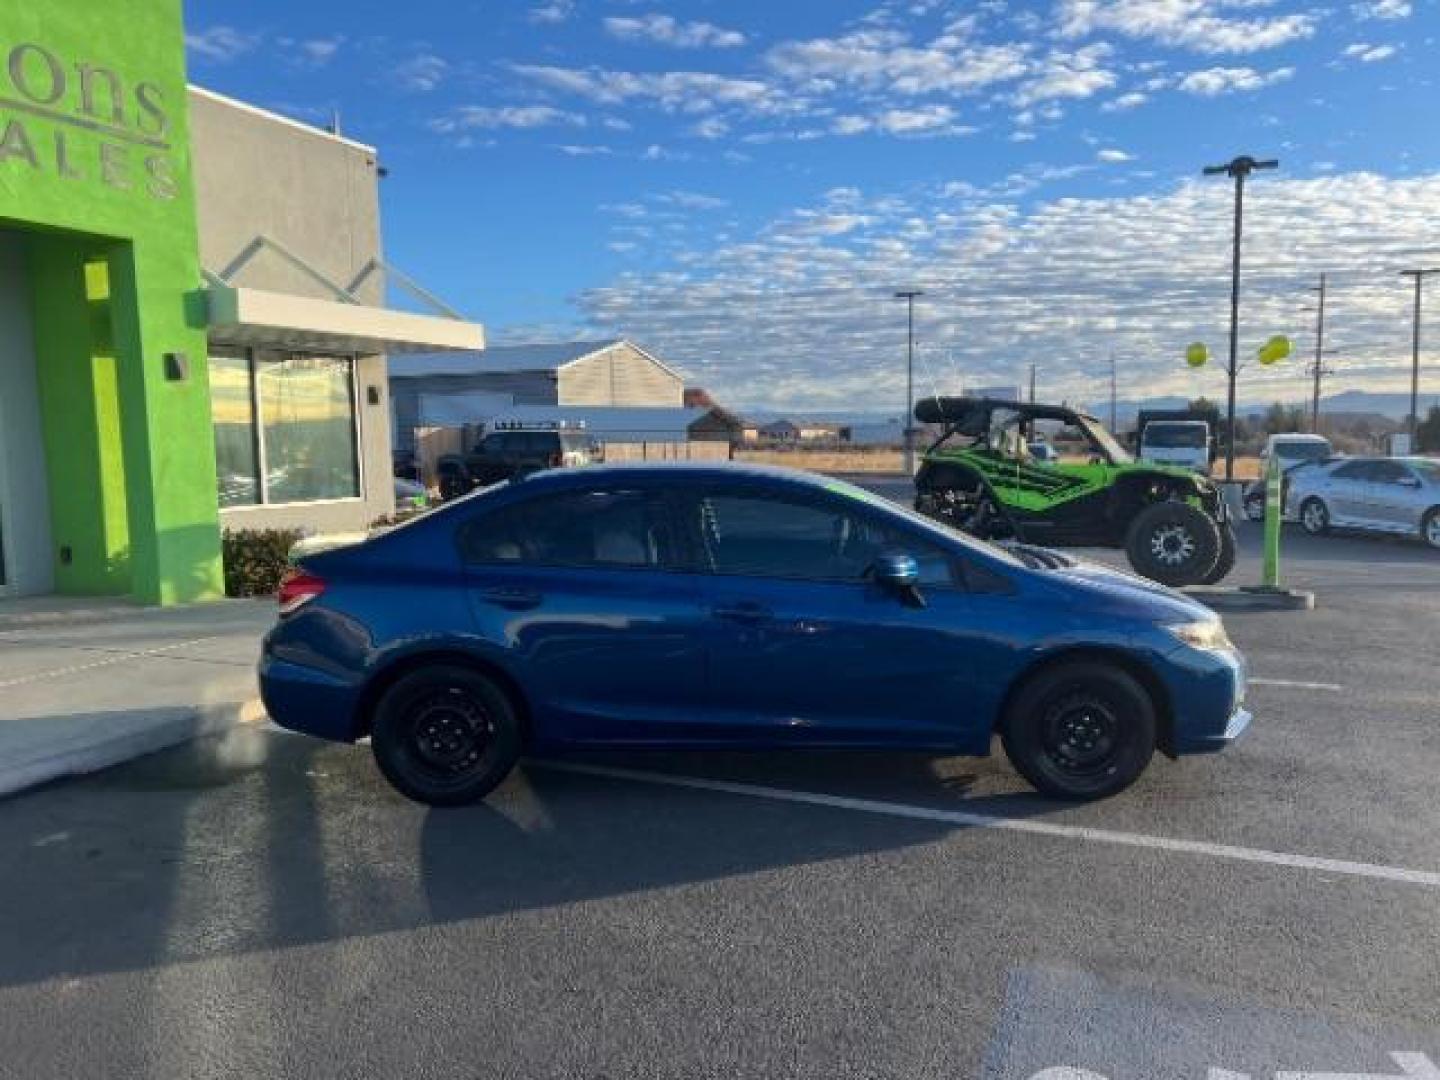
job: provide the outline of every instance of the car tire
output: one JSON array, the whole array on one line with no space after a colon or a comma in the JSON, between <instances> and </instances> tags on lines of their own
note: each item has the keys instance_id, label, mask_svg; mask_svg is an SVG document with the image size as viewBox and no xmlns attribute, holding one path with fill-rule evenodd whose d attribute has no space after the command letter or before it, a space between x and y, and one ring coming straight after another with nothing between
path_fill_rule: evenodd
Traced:
<instances>
[{"instance_id":1,"label":"car tire","mask_svg":"<svg viewBox=\"0 0 1440 1080\"><path fill-rule=\"evenodd\" d=\"M1206 513L1186 503L1169 500L1149 505L1134 518L1126 535L1126 552L1132 567L1142 575L1172 587L1198 584L1204 581L1216 565L1221 546L1220 526Z\"/></svg>"},{"instance_id":2,"label":"car tire","mask_svg":"<svg viewBox=\"0 0 1440 1080\"><path fill-rule=\"evenodd\" d=\"M1215 565L1202 581L1203 585L1214 585L1223 580L1234 568L1237 558L1237 541L1233 527L1228 523L1220 528L1220 545L1219 554Z\"/></svg>"},{"instance_id":3,"label":"car tire","mask_svg":"<svg viewBox=\"0 0 1440 1080\"><path fill-rule=\"evenodd\" d=\"M1319 497L1311 497L1304 500L1299 509L1299 517L1302 527L1306 533L1317 536L1326 534L1330 528L1330 516L1326 504Z\"/></svg>"},{"instance_id":4,"label":"car tire","mask_svg":"<svg viewBox=\"0 0 1440 1080\"><path fill-rule=\"evenodd\" d=\"M1429 510L1423 517L1420 532L1422 541L1432 549L1440 549L1440 506Z\"/></svg>"},{"instance_id":5,"label":"car tire","mask_svg":"<svg viewBox=\"0 0 1440 1080\"><path fill-rule=\"evenodd\" d=\"M1077 661L1046 668L1023 684L1008 708L1001 732L1003 747L1014 768L1041 793L1063 799L1084 800L1104 798L1124 790L1142 774L1155 752L1158 726L1155 705L1145 688L1125 670L1104 663Z\"/></svg>"},{"instance_id":6,"label":"car tire","mask_svg":"<svg viewBox=\"0 0 1440 1080\"><path fill-rule=\"evenodd\" d=\"M515 705L504 688L480 672L455 664L439 664L408 672L385 691L375 707L371 734L372 752L383 775L403 796L436 807L468 805L483 798L510 774L523 749L522 725Z\"/></svg>"}]
</instances>

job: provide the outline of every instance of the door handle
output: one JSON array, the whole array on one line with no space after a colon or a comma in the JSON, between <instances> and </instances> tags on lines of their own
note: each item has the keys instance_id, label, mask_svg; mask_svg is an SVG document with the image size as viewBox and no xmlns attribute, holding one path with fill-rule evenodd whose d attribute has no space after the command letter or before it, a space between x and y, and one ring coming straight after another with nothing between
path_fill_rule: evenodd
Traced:
<instances>
[{"instance_id":1,"label":"door handle","mask_svg":"<svg viewBox=\"0 0 1440 1080\"><path fill-rule=\"evenodd\" d=\"M543 599L538 592L516 588L494 588L482 591L481 597L486 603L511 610L525 610L537 607Z\"/></svg>"},{"instance_id":2,"label":"door handle","mask_svg":"<svg viewBox=\"0 0 1440 1080\"><path fill-rule=\"evenodd\" d=\"M745 623L758 623L767 621L772 618L772 612L763 605L753 602L743 602L732 605L720 606L712 609L713 616L722 620Z\"/></svg>"}]
</instances>

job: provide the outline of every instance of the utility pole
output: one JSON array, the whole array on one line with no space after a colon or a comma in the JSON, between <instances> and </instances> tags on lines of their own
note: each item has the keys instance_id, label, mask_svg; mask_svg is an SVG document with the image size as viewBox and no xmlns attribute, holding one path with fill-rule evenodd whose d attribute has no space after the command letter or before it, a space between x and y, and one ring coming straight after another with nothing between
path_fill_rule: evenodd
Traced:
<instances>
[{"instance_id":1,"label":"utility pole","mask_svg":"<svg viewBox=\"0 0 1440 1080\"><path fill-rule=\"evenodd\" d=\"M1109 356L1110 392L1110 430L1112 434L1118 434L1117 421L1117 375L1115 355L1112 349Z\"/></svg>"},{"instance_id":2,"label":"utility pole","mask_svg":"<svg viewBox=\"0 0 1440 1080\"><path fill-rule=\"evenodd\" d=\"M898 290L894 295L896 299L904 299L907 303L907 380L906 407L904 419L904 469L907 476L914 476L915 443L913 379L914 349L914 302L916 298L924 295L920 289Z\"/></svg>"},{"instance_id":3,"label":"utility pole","mask_svg":"<svg viewBox=\"0 0 1440 1080\"><path fill-rule=\"evenodd\" d=\"M1036 400L1036 364L1032 363L1029 370L1029 403L1033 405Z\"/></svg>"},{"instance_id":4,"label":"utility pole","mask_svg":"<svg viewBox=\"0 0 1440 1080\"><path fill-rule=\"evenodd\" d=\"M1327 275L1322 272L1319 279L1316 335L1315 356L1313 367L1312 424L1312 432L1319 435L1319 422L1322 378L1324 373L1323 360L1323 346Z\"/></svg>"},{"instance_id":5,"label":"utility pole","mask_svg":"<svg viewBox=\"0 0 1440 1080\"><path fill-rule=\"evenodd\" d=\"M1417 449L1418 399L1421 333L1422 292L1424 278L1440 272L1440 267L1400 271L1403 276L1409 276L1414 278L1414 295L1412 345L1412 373L1409 421L1410 452L1415 453Z\"/></svg>"},{"instance_id":6,"label":"utility pole","mask_svg":"<svg viewBox=\"0 0 1440 1080\"><path fill-rule=\"evenodd\" d=\"M1275 169L1279 160L1257 160L1249 156L1239 156L1228 163L1204 168L1203 175L1228 175L1234 180L1234 208L1231 313L1229 344L1227 410L1226 481L1234 479L1234 455L1236 400L1236 379L1238 371L1238 339L1241 251L1243 228L1243 201L1245 180L1255 170Z\"/></svg>"}]
</instances>

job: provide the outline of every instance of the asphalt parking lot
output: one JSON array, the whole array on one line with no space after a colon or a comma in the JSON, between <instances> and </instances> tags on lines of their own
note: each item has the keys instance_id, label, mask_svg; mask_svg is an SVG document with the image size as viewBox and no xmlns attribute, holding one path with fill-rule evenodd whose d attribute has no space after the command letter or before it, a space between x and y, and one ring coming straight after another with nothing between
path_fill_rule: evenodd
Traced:
<instances>
[{"instance_id":1,"label":"asphalt parking lot","mask_svg":"<svg viewBox=\"0 0 1440 1080\"><path fill-rule=\"evenodd\" d=\"M380 780L364 747L334 747L258 727L0 802L0 863L9 867L0 942L0 1076L903 1077L1064 1080L1360 1075L1440 1078L1440 738L1439 734L1440 555L1399 542L1286 534L1286 582L1318 591L1317 611L1226 617L1252 668L1253 732L1226 755L1173 762L1159 757L1135 788L1100 805L1064 806L1032 796L999 755L989 759L877 755L608 755L526 765L484 807L435 812L404 802ZM1257 575L1258 527L1242 523L1239 582Z\"/></svg>"}]
</instances>

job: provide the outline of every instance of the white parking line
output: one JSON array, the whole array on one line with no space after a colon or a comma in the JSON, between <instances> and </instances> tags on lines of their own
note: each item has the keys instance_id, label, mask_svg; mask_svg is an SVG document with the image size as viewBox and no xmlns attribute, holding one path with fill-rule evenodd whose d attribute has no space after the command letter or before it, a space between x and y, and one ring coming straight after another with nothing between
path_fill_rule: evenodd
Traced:
<instances>
[{"instance_id":1,"label":"white parking line","mask_svg":"<svg viewBox=\"0 0 1440 1080\"><path fill-rule=\"evenodd\" d=\"M1249 678L1248 684L1254 686L1263 686L1336 692L1343 691L1344 687L1338 684L1319 682L1298 681L1281 679L1259 678Z\"/></svg>"},{"instance_id":2,"label":"white parking line","mask_svg":"<svg viewBox=\"0 0 1440 1080\"><path fill-rule=\"evenodd\" d=\"M108 651L105 658L87 663L71 665L60 668L44 670L6 680L0 681L0 689L7 689L55 678L74 675L132 660L160 657L173 650L191 647L214 640L217 634L184 641L176 642L141 651Z\"/></svg>"},{"instance_id":3,"label":"white parking line","mask_svg":"<svg viewBox=\"0 0 1440 1080\"><path fill-rule=\"evenodd\" d=\"M1157 836L910 805L687 776L569 762L531 760L529 766L596 777L728 794L968 827L1001 830L1234 861L1440 888L1440 873L1428 871Z\"/></svg>"}]
</instances>

